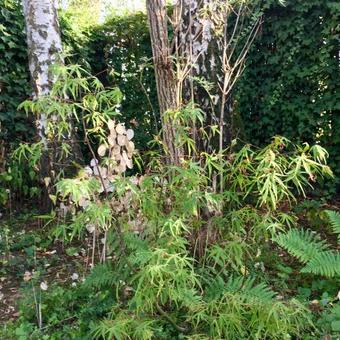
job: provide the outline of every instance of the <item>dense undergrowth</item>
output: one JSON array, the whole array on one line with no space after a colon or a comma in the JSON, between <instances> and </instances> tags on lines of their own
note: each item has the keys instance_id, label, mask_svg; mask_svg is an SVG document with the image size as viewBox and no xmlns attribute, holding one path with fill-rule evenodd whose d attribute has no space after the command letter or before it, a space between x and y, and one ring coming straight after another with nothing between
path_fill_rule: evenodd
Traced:
<instances>
[{"instance_id":1,"label":"dense undergrowth","mask_svg":"<svg viewBox=\"0 0 340 340\"><path fill-rule=\"evenodd\" d=\"M22 296L19 319L0 330L1 338L8 339L244 339L310 339L339 336L340 312L338 293L339 275L339 215L334 212L323 212L322 203L301 200L323 177L333 175L327 164L327 151L318 145L295 145L283 137L274 137L271 144L261 149L236 141L222 153L201 153L196 149L191 127L194 122L204 137L204 113L192 104L181 110L166 113L177 126L176 147L185 147L187 154L179 166L166 165L158 136L147 154L137 156L133 142L134 132L118 122L119 112L112 110L121 98L117 89L105 90L98 80L73 65L62 69L51 96L26 102L23 107L34 112L50 107L66 120L69 111L81 122L85 122L85 144L93 158L74 176L67 178L62 172L57 178L52 199L56 206L50 215L39 217L49 221L39 237L21 245L9 236L1 237L1 251L5 254L22 249L32 261L22 268ZM36 251L58 245L70 256L82 253L85 261L75 265L71 279L59 280L46 274L46 263L37 261ZM32 155L33 150L39 150L39 144L25 145L15 152L22 160ZM49 136L62 136L68 124L54 124L52 119L48 128ZM66 88L61 84L68 84L69 98L66 104L61 94ZM5 271L12 268L8 257L4 256Z\"/></svg>"},{"instance_id":2,"label":"dense undergrowth","mask_svg":"<svg viewBox=\"0 0 340 340\"><path fill-rule=\"evenodd\" d=\"M146 16L141 13L129 16L114 17L102 25L93 27L80 8L87 29L81 28L77 18L61 13L61 31L65 48L70 54L66 59L66 67L55 67L56 82L50 95L27 101L17 107L30 93L23 19L20 3L16 0L0 0L0 50L4 51L0 67L0 339L257 339L340 339L340 220L336 195L339 170L337 98L338 42L334 33L338 12L336 2L315 0L306 2L285 1L285 8L269 1L264 14L265 23L250 52L244 75L235 89L235 132L253 144L236 139L224 152L201 152L194 143L219 134L217 126L206 126L206 114L193 103L165 115L176 127L176 146L187 151L178 166L169 165L159 132L161 121L158 110L152 55ZM68 169L58 168L51 177L39 178L44 145L40 142L31 144L35 134L34 115L46 111L49 154L54 163L72 160ZM83 155L83 165L73 162L70 146L62 140L75 126ZM47 190L54 208L47 214L41 215L39 196ZM279 133L289 137L293 142L281 136L270 137ZM75 60L84 66L71 65Z\"/></svg>"}]
</instances>

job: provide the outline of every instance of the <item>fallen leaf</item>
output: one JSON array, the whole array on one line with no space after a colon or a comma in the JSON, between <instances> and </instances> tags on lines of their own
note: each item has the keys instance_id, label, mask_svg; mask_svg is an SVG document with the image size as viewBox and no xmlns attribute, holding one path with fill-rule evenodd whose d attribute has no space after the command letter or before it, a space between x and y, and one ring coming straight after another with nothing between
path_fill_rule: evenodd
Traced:
<instances>
[{"instance_id":1,"label":"fallen leaf","mask_svg":"<svg viewBox=\"0 0 340 340\"><path fill-rule=\"evenodd\" d=\"M41 282L40 286L41 290L45 291L49 288L48 287L47 283L43 281L44 282Z\"/></svg>"}]
</instances>

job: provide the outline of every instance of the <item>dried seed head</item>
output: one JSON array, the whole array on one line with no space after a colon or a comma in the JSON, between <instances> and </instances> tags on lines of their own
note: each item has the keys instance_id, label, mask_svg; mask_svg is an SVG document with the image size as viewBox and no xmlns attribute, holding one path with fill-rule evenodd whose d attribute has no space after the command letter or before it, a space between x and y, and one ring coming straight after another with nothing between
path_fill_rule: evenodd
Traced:
<instances>
[{"instance_id":1,"label":"dried seed head","mask_svg":"<svg viewBox=\"0 0 340 340\"><path fill-rule=\"evenodd\" d=\"M98 147L98 150L97 151L99 156L101 157L105 156L105 154L107 150L107 149L106 145L102 144Z\"/></svg>"},{"instance_id":2,"label":"dried seed head","mask_svg":"<svg viewBox=\"0 0 340 340\"><path fill-rule=\"evenodd\" d=\"M109 119L107 124L110 131L114 130L115 128L115 122L113 120Z\"/></svg>"},{"instance_id":3,"label":"dried seed head","mask_svg":"<svg viewBox=\"0 0 340 340\"><path fill-rule=\"evenodd\" d=\"M114 136L113 138L110 134L108 137L108 142L110 146L115 146L116 145L116 141Z\"/></svg>"},{"instance_id":4,"label":"dried seed head","mask_svg":"<svg viewBox=\"0 0 340 340\"><path fill-rule=\"evenodd\" d=\"M124 126L122 124L118 124L116 127L116 132L120 135L126 134L126 130Z\"/></svg>"},{"instance_id":5,"label":"dried seed head","mask_svg":"<svg viewBox=\"0 0 340 340\"><path fill-rule=\"evenodd\" d=\"M128 129L126 133L127 135L128 140L131 140L134 136L134 131L132 129Z\"/></svg>"},{"instance_id":6,"label":"dried seed head","mask_svg":"<svg viewBox=\"0 0 340 340\"><path fill-rule=\"evenodd\" d=\"M115 145L111 150L112 155L115 155L120 154L121 149L119 145Z\"/></svg>"},{"instance_id":7,"label":"dried seed head","mask_svg":"<svg viewBox=\"0 0 340 340\"><path fill-rule=\"evenodd\" d=\"M134 149L135 151L135 146L133 142L131 141L129 141L126 147L128 152L133 153Z\"/></svg>"}]
</instances>

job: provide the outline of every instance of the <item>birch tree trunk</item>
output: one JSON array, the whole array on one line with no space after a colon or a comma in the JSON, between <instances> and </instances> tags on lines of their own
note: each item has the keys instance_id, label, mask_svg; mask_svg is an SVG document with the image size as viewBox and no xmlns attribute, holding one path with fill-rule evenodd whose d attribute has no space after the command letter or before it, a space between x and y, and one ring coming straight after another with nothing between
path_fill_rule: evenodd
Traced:
<instances>
[{"instance_id":1,"label":"birch tree trunk","mask_svg":"<svg viewBox=\"0 0 340 340\"><path fill-rule=\"evenodd\" d=\"M35 96L48 95L53 84L53 76L49 71L49 66L54 63L61 61L60 55L62 51L62 47L57 17L56 0L22 0L25 19L28 49L29 67ZM47 141L45 133L47 122L46 115L42 112L37 120L37 128L39 136L47 148Z\"/></svg>"},{"instance_id":2,"label":"birch tree trunk","mask_svg":"<svg viewBox=\"0 0 340 340\"><path fill-rule=\"evenodd\" d=\"M158 98L161 116L163 132L163 143L169 156L168 164L179 165L183 153L181 148L176 147L175 139L176 133L176 128L172 122L164 116L167 111L176 110L180 108L180 95L179 86L176 80L172 61L171 57L167 23L166 0L146 0L148 17L150 28L150 33L153 55Z\"/></svg>"},{"instance_id":3,"label":"birch tree trunk","mask_svg":"<svg viewBox=\"0 0 340 340\"><path fill-rule=\"evenodd\" d=\"M22 0L26 27L29 67L33 89L33 94L35 98L49 94L55 80L55 76L50 71L50 65L57 63L64 63L61 56L62 50L62 46L57 16L56 0ZM40 176L42 180L48 179L45 183L53 182L54 177L60 170L69 167L69 160L62 159L61 164L57 165L57 160L61 159L61 143L55 139L51 140L46 136L47 120L47 115L43 112L39 112L36 122L37 130L39 140L43 142L44 150L40 163ZM63 141L70 145L73 160L79 161L81 157L80 147L76 141L72 122L70 119L71 132L65 137ZM44 202L48 201L49 188L47 188L46 198L44 196ZM55 117L56 125L59 117Z\"/></svg>"}]
</instances>

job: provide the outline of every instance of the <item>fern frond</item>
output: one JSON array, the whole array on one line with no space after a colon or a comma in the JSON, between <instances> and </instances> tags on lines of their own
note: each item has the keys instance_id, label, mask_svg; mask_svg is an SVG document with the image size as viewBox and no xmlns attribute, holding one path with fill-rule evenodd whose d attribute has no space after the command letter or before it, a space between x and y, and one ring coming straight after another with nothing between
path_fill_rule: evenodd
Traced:
<instances>
[{"instance_id":1,"label":"fern frond","mask_svg":"<svg viewBox=\"0 0 340 340\"><path fill-rule=\"evenodd\" d=\"M191 305L192 311L192 316L191 320L198 330L202 329L202 325L206 324L212 339L283 339L286 334L299 334L299 332L311 325L310 316L308 310L304 308L302 304L295 300L285 301L280 301L274 298L276 293L263 283L256 285L254 279L241 277L229 277L228 281L224 283L223 291L213 297L211 293L210 299L204 300L199 303ZM221 287L222 281L220 276L217 276L219 289ZM208 291L217 286L212 281Z\"/></svg>"},{"instance_id":2,"label":"fern frond","mask_svg":"<svg viewBox=\"0 0 340 340\"><path fill-rule=\"evenodd\" d=\"M338 235L338 239L340 242L340 213L335 211L327 210L325 211L328 216L329 219L334 233Z\"/></svg>"},{"instance_id":3,"label":"fern frond","mask_svg":"<svg viewBox=\"0 0 340 340\"><path fill-rule=\"evenodd\" d=\"M131 338L128 333L128 327L127 327L129 323L128 319L120 319L118 323L117 320L113 320L105 319L101 321L100 321L94 328L92 332L93 337L96 339L131 339Z\"/></svg>"},{"instance_id":4,"label":"fern frond","mask_svg":"<svg viewBox=\"0 0 340 340\"><path fill-rule=\"evenodd\" d=\"M227 282L224 282L221 276L214 277L214 279L209 286L210 286L208 293L211 299L218 299L222 295L227 293L230 294L239 294L241 299L245 302L248 301L248 302L255 299L264 302L269 302L275 297L276 293L271 290L266 284L262 283L256 285L253 278L245 278L241 276L234 277L230 277Z\"/></svg>"},{"instance_id":5,"label":"fern frond","mask_svg":"<svg viewBox=\"0 0 340 340\"><path fill-rule=\"evenodd\" d=\"M306 266L300 272L317 274L322 275L328 277L340 276L340 252L336 253L332 251L326 251L318 254L308 262Z\"/></svg>"},{"instance_id":6,"label":"fern frond","mask_svg":"<svg viewBox=\"0 0 340 340\"><path fill-rule=\"evenodd\" d=\"M118 281L117 275L113 270L110 264L106 263L102 264L99 264L95 266L89 275L83 285L89 288L92 287L97 289L114 286Z\"/></svg>"},{"instance_id":7,"label":"fern frond","mask_svg":"<svg viewBox=\"0 0 340 340\"><path fill-rule=\"evenodd\" d=\"M242 292L240 295L246 300L251 300L256 299L263 302L269 302L275 297L276 293L271 290L265 283L261 283L256 285L254 283L255 279L251 278L244 279L243 277L237 277L235 278L231 277L226 284L225 291L231 293L238 293Z\"/></svg>"},{"instance_id":8,"label":"fern frond","mask_svg":"<svg viewBox=\"0 0 340 340\"><path fill-rule=\"evenodd\" d=\"M325 241L321 240L319 236L314 234L310 230L298 229L291 229L286 233L280 234L272 239L282 247L282 248L286 249L289 253L299 259L302 263L306 263L312 259L317 255L322 252L328 249L328 246Z\"/></svg>"},{"instance_id":9,"label":"fern frond","mask_svg":"<svg viewBox=\"0 0 340 340\"><path fill-rule=\"evenodd\" d=\"M149 319L145 318L140 318L135 315L123 310L122 312L121 312L112 319L105 319L94 325L92 331L92 335L94 339L101 339L108 340L115 339L120 340L127 339L131 339L150 340L155 338L154 333L155 326L156 320Z\"/></svg>"}]
</instances>

